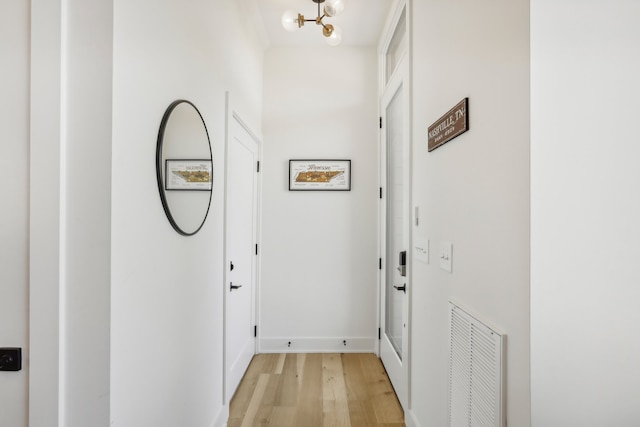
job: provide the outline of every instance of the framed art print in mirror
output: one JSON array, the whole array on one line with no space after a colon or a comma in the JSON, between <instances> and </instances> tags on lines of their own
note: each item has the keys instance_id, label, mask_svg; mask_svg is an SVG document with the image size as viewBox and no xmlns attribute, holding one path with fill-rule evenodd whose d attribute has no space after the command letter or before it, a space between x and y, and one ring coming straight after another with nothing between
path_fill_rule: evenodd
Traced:
<instances>
[{"instance_id":1,"label":"framed art print in mirror","mask_svg":"<svg viewBox=\"0 0 640 427\"><path fill-rule=\"evenodd\" d=\"M170 159L165 159L165 190L200 191L211 191L212 187L212 161L208 159L194 160Z\"/></svg>"},{"instance_id":2,"label":"framed art print in mirror","mask_svg":"<svg viewBox=\"0 0 640 427\"><path fill-rule=\"evenodd\" d=\"M297 159L289 161L289 191L351 191L351 160L316 160Z\"/></svg>"}]
</instances>

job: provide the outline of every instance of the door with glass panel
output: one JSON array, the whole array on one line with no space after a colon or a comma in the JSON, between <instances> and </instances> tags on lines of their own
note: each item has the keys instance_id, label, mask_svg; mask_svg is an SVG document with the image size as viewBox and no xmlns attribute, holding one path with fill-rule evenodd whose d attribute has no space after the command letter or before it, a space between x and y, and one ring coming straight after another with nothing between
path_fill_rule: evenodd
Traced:
<instances>
[{"instance_id":1,"label":"door with glass panel","mask_svg":"<svg viewBox=\"0 0 640 427\"><path fill-rule=\"evenodd\" d=\"M405 411L409 406L409 329L410 271L408 263L410 259L410 170L408 65L406 56L405 41L406 28L404 8L399 16L385 56L386 74L381 100L382 129L381 148L381 182L383 189L383 196L381 202L381 256L383 260L381 275L381 328L380 355L398 397Z\"/></svg>"}]
</instances>

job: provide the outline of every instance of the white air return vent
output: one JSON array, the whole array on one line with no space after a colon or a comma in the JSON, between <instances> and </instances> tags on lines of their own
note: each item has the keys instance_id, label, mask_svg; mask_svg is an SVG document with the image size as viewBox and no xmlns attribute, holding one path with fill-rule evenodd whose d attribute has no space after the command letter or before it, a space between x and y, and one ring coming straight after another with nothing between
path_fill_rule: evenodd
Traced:
<instances>
[{"instance_id":1,"label":"white air return vent","mask_svg":"<svg viewBox=\"0 0 640 427\"><path fill-rule=\"evenodd\" d=\"M502 374L503 370L502 362L503 348L503 335L499 334L454 304L450 302L450 342L449 365L449 427L504 427Z\"/></svg>"}]
</instances>

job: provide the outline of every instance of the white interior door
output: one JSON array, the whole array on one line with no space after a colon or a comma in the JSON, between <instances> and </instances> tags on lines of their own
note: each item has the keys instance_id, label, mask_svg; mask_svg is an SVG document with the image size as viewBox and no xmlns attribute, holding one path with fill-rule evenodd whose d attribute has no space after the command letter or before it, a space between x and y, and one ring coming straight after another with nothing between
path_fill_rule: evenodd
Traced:
<instances>
[{"instance_id":1,"label":"white interior door","mask_svg":"<svg viewBox=\"0 0 640 427\"><path fill-rule=\"evenodd\" d=\"M408 57L407 50L407 21L406 4L401 2L394 18L395 25L390 28L384 52L384 71L383 90L380 98L382 122L382 133L380 150L381 166L381 184L383 188L381 206L380 254L383 260L380 278L380 320L381 326L380 355L400 402L405 410L409 409L409 357L411 274L409 263L411 259L410 224L411 191L410 152L410 125Z\"/></svg>"},{"instance_id":2,"label":"white interior door","mask_svg":"<svg viewBox=\"0 0 640 427\"><path fill-rule=\"evenodd\" d=\"M226 191L226 222L225 329L225 402L230 401L255 352L255 309L257 273L256 249L257 235L257 214L258 192L257 165L259 149L257 140L243 124L237 116L233 115L229 122L229 132L227 142Z\"/></svg>"},{"instance_id":3,"label":"white interior door","mask_svg":"<svg viewBox=\"0 0 640 427\"><path fill-rule=\"evenodd\" d=\"M401 78L391 83L382 99L383 121L383 172L386 194L383 198L382 245L381 252L383 260L381 275L381 330L380 355L399 399L404 408L408 408L409 311L410 279L408 262L410 258L410 224L409 207L410 199L408 143L405 106L407 94Z\"/></svg>"}]
</instances>

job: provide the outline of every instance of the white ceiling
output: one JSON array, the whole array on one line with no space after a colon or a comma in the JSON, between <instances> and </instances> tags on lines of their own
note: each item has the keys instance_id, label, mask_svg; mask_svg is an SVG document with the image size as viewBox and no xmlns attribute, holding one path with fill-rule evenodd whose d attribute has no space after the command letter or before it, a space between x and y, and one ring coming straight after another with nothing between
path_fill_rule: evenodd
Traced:
<instances>
[{"instance_id":1,"label":"white ceiling","mask_svg":"<svg viewBox=\"0 0 640 427\"><path fill-rule=\"evenodd\" d=\"M327 46L319 26L312 22L306 23L304 27L292 33L285 31L281 24L281 16L288 8L304 15L306 19L315 19L317 12L317 4L311 0L256 0L264 26L265 34L269 41L269 46ZM343 34L343 40L341 46L377 46L389 11L395 0L345 0L345 8L342 14L333 18L326 17L323 21L341 27Z\"/></svg>"}]
</instances>

